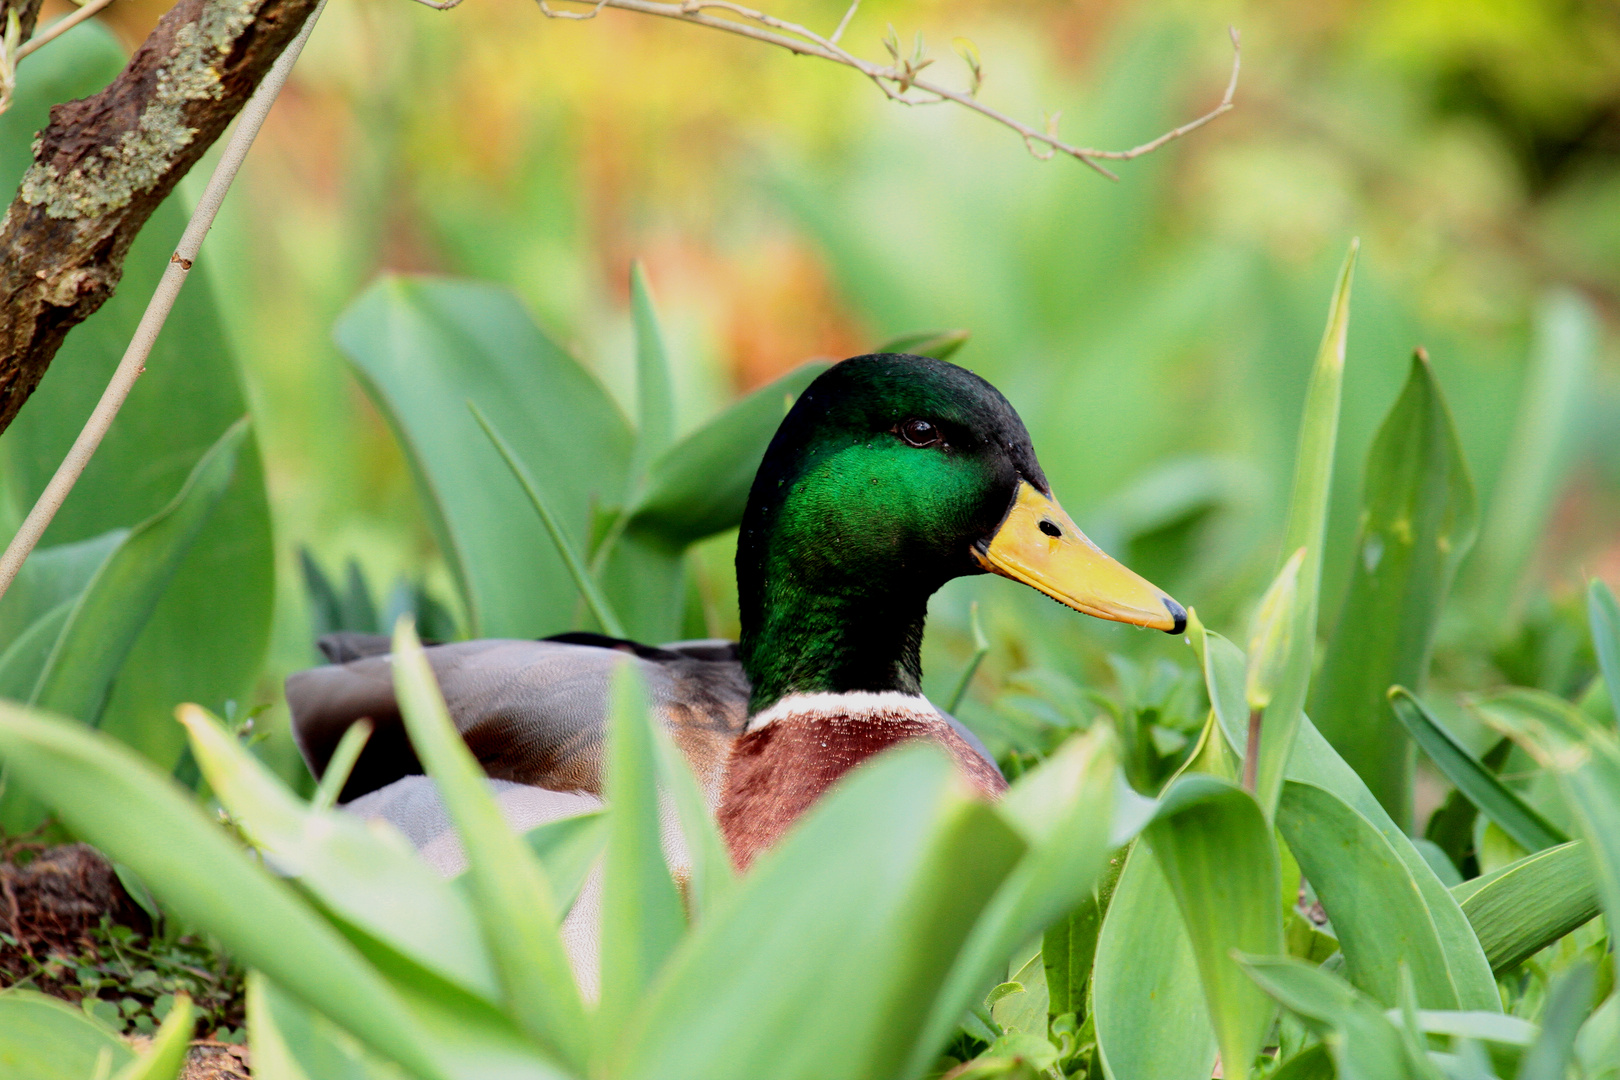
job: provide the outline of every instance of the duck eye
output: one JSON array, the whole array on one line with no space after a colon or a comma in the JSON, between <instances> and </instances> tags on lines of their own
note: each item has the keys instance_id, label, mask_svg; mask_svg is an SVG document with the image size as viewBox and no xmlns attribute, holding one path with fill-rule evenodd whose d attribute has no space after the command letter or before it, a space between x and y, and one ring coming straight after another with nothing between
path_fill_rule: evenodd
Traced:
<instances>
[{"instance_id":1,"label":"duck eye","mask_svg":"<svg viewBox=\"0 0 1620 1080\"><path fill-rule=\"evenodd\" d=\"M1039 524L1039 528L1042 532L1050 537L1057 538L1061 538L1063 534L1061 528L1050 520L1042 519Z\"/></svg>"},{"instance_id":2,"label":"duck eye","mask_svg":"<svg viewBox=\"0 0 1620 1080\"><path fill-rule=\"evenodd\" d=\"M899 432L907 443L915 447L925 447L936 446L942 443L943 438L938 428L929 421L918 418L912 418L900 425Z\"/></svg>"}]
</instances>

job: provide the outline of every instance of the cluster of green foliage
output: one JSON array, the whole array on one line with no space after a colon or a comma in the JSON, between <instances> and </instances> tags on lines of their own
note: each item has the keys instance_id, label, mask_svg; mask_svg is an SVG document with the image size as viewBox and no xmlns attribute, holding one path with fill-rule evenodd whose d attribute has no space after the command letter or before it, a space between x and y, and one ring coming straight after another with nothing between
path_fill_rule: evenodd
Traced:
<instances>
[{"instance_id":1,"label":"cluster of green foliage","mask_svg":"<svg viewBox=\"0 0 1620 1080\"><path fill-rule=\"evenodd\" d=\"M258 1074L272 1080L331 1075L693 1077L1208 1077L1218 1063L1226 1077L1611 1077L1620 1058L1620 1004L1602 911L1620 907L1620 740L1604 686L1620 676L1620 611L1600 583L1590 593L1591 649L1605 673L1574 702L1528 688L1475 697L1469 706L1504 742L1476 755L1421 687L1445 594L1474 533L1473 494L1437 384L1421 355L1372 446L1361 531L1338 625L1319 651L1316 631L1355 253L1342 270L1309 384L1282 568L1259 604L1246 651L1192 619L1195 672L1118 659L1121 697L1091 702L1057 677L1021 688L1044 738L1008 758L1013 787L996 806L966 798L941 753L923 746L883 757L831 793L781 845L738 880L692 777L627 678L616 684L610 718L607 812L512 836L451 724L408 621L396 631L396 686L417 752L439 784L470 857L466 875L443 882L396 836L334 810L342 766L305 802L231 730L194 705L180 710L192 761L232 827L119 740L38 708L0 708L0 758L65 825L127 866L174 919L210 933L247 968L247 1024ZM641 424L626 429L590 380L498 291L458 283L386 282L356 304L339 334L413 459L477 631L532 633L509 619L546 602L615 630L667 635L683 625L680 547L736 521L754 459L805 374L753 396L673 448L666 432L667 362L646 289L636 278ZM581 999L556 929L598 859L604 874L600 1000ZM1457 791L1420 839L1407 833L1412 769L1394 736L1409 737ZM616 471L604 489L542 468L556 438L589 442ZM672 798L694 862L684 893L669 875L659 837L658 790ZM515 552L556 556L548 573L501 583ZM0 1047L22 1061L40 1030L16 1023ZM34 1016L42 1002L11 992L0 1007ZM1251 780L1241 784L1252 722L1261 732ZM87 1049L106 1036L92 1019L79 1019Z\"/></svg>"},{"instance_id":2,"label":"cluster of green foliage","mask_svg":"<svg viewBox=\"0 0 1620 1080\"><path fill-rule=\"evenodd\" d=\"M209 1038L230 1043L245 1041L243 1002L245 972L212 942L181 932L172 922L152 936L141 935L127 926L112 924L105 915L80 952L67 955L55 950L41 959L20 949L18 940L0 932L0 940L32 968L11 984L10 989L37 989L64 1000L77 1001L86 1014L125 1034L153 1035L182 996L192 1001L197 1029Z\"/></svg>"}]
</instances>

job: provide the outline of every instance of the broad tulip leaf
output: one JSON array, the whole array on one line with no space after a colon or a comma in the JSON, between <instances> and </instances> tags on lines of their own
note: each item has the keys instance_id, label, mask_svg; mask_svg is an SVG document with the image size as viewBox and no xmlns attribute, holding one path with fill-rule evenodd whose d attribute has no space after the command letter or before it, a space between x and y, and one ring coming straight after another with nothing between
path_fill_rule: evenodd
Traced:
<instances>
[{"instance_id":1,"label":"broad tulip leaf","mask_svg":"<svg viewBox=\"0 0 1620 1080\"><path fill-rule=\"evenodd\" d=\"M1149 845L1139 841L1132 847L1106 913L1098 944L1092 996L1099 1052L1110 1076L1121 1080L1208 1080L1217 1055L1217 1044L1201 985L1195 952L1173 892Z\"/></svg>"},{"instance_id":2,"label":"broad tulip leaf","mask_svg":"<svg viewBox=\"0 0 1620 1080\"><path fill-rule=\"evenodd\" d=\"M121 1069L136 1058L126 1042L81 1010L62 1000L26 989L12 989L0 994L0 1074L11 1080L84 1080L95 1075L99 1059L104 1056L111 1070Z\"/></svg>"},{"instance_id":3,"label":"broad tulip leaf","mask_svg":"<svg viewBox=\"0 0 1620 1080\"><path fill-rule=\"evenodd\" d=\"M1283 952L1281 900L1277 851L1265 815L1252 796L1225 779L1201 773L1185 773L1166 789L1154 821L1144 834L1176 900L1191 943L1227 1076L1246 1077L1276 1013L1273 1005L1231 958L1234 952L1269 955Z\"/></svg>"},{"instance_id":4,"label":"broad tulip leaf","mask_svg":"<svg viewBox=\"0 0 1620 1080\"><path fill-rule=\"evenodd\" d=\"M1459 742L1418 698L1403 687L1396 687L1390 691L1389 699L1401 724L1446 777L1485 815L1527 851L1534 852L1567 842L1569 838L1505 784Z\"/></svg>"},{"instance_id":5,"label":"broad tulip leaf","mask_svg":"<svg viewBox=\"0 0 1620 1080\"><path fill-rule=\"evenodd\" d=\"M606 1071L614 1077L719 1080L834 1080L893 1077L903 1067L955 955L995 891L1024 852L1025 844L996 809L964 794L951 762L934 746L897 748L850 774L752 868L716 909L688 935L626 1031L621 1051Z\"/></svg>"},{"instance_id":6,"label":"broad tulip leaf","mask_svg":"<svg viewBox=\"0 0 1620 1080\"><path fill-rule=\"evenodd\" d=\"M1599 914L1600 906L1589 850L1583 841L1573 841L1536 852L1494 872L1453 887L1451 891L1476 932L1493 971L1500 975Z\"/></svg>"},{"instance_id":7,"label":"broad tulip leaf","mask_svg":"<svg viewBox=\"0 0 1620 1080\"><path fill-rule=\"evenodd\" d=\"M637 481L644 475L648 464L665 452L674 440L675 426L674 390L668 354L643 265L637 260L631 267L631 296L632 318L635 330L638 418L632 475Z\"/></svg>"},{"instance_id":8,"label":"broad tulip leaf","mask_svg":"<svg viewBox=\"0 0 1620 1080\"><path fill-rule=\"evenodd\" d=\"M1411 825L1412 756L1404 729L1394 721L1386 695L1393 683L1422 689L1439 618L1459 564L1473 543L1477 522L1474 489L1450 414L1424 352L1415 353L1406 386L1379 430L1368 456L1357 552L1348 590L1312 690L1310 714L1318 729L1357 772L1399 824Z\"/></svg>"},{"instance_id":9,"label":"broad tulip leaf","mask_svg":"<svg viewBox=\"0 0 1620 1080\"><path fill-rule=\"evenodd\" d=\"M685 916L663 852L656 759L646 694L630 664L624 662L612 676L609 702L606 795L609 804L607 845L604 866L601 932L601 995L596 1018L601 1042L607 1048L685 931Z\"/></svg>"},{"instance_id":10,"label":"broad tulip leaf","mask_svg":"<svg viewBox=\"0 0 1620 1080\"><path fill-rule=\"evenodd\" d=\"M167 911L217 937L245 965L260 969L305 1002L329 1016L374 1050L429 1080L451 1078L418 1036L415 1024L391 988L355 949L283 882L269 877L165 775L128 747L70 721L0 703L0 754L13 776L47 804L67 828L136 872Z\"/></svg>"},{"instance_id":11,"label":"broad tulip leaf","mask_svg":"<svg viewBox=\"0 0 1620 1080\"><path fill-rule=\"evenodd\" d=\"M479 283L385 276L349 307L336 325L336 340L401 443L419 486L442 551L463 593L474 636L531 637L572 629L576 596L563 564L535 520L526 496L465 406L470 399L509 440L569 536L590 537L593 503L615 507L624 499L631 439L629 426L598 382L538 329L517 298L507 290Z\"/></svg>"},{"instance_id":12,"label":"broad tulip leaf","mask_svg":"<svg viewBox=\"0 0 1620 1080\"><path fill-rule=\"evenodd\" d=\"M1454 1009L1462 1007L1430 909L1411 872L1379 829L1333 793L1311 784L1288 782L1279 805L1278 826L1331 920L1345 958L1345 976L1355 987L1389 1007L1395 1004L1401 965L1411 968L1420 1004L1425 1008Z\"/></svg>"},{"instance_id":13,"label":"broad tulip leaf","mask_svg":"<svg viewBox=\"0 0 1620 1080\"><path fill-rule=\"evenodd\" d=\"M192 545L229 486L248 428L245 418L236 422L198 462L185 483L162 511L133 529L97 570L77 602L51 652L31 698L31 703L94 725L99 721L113 684L147 622Z\"/></svg>"},{"instance_id":14,"label":"broad tulip leaf","mask_svg":"<svg viewBox=\"0 0 1620 1080\"><path fill-rule=\"evenodd\" d=\"M1373 859L1375 865L1383 865L1378 844L1372 843L1363 823L1380 837L1401 866L1427 912L1427 926L1432 926L1433 941L1424 948L1439 950L1456 998L1454 1008L1500 1011L1500 999L1488 963L1476 935L1454 899L1404 831L1399 828L1365 784L1316 730L1308 718L1301 716L1299 735L1289 762L1287 781L1315 788L1343 806L1329 807L1309 791L1298 809L1325 808L1325 817L1300 817L1295 824L1315 824L1338 834L1358 836L1358 854ZM1242 702L1244 667L1242 652L1215 632L1207 631L1194 639L1203 643L1205 675L1214 712L1228 746L1236 753L1246 739L1247 717ZM1335 890L1353 909L1342 914L1347 919L1366 916L1350 881L1341 881ZM1283 831L1302 868L1306 861L1294 837ZM1388 877L1380 879L1404 895L1407 887ZM1355 859L1328 860L1337 869L1354 864ZM1443 994L1438 1003L1422 997L1420 1005L1440 1004L1447 1000ZM1336 926L1340 915L1325 903Z\"/></svg>"},{"instance_id":15,"label":"broad tulip leaf","mask_svg":"<svg viewBox=\"0 0 1620 1080\"><path fill-rule=\"evenodd\" d=\"M541 866L520 839L509 829L475 758L455 730L419 642L407 619L401 619L393 641L395 690L414 751L436 784L468 858L468 883L485 945L493 963L507 1010L528 1033L569 1063L581 1067L587 1058L588 1034L581 997L557 930L559 912Z\"/></svg>"},{"instance_id":16,"label":"broad tulip leaf","mask_svg":"<svg viewBox=\"0 0 1620 1080\"><path fill-rule=\"evenodd\" d=\"M1256 794L1261 805L1272 815L1280 795L1312 673L1323 556L1342 393L1350 295L1359 244L1353 241L1339 274L1304 405L1289 516L1282 550L1285 558L1302 548L1305 552L1295 599L1297 617L1290 620L1291 636L1282 671L1263 713Z\"/></svg>"},{"instance_id":17,"label":"broad tulip leaf","mask_svg":"<svg viewBox=\"0 0 1620 1080\"><path fill-rule=\"evenodd\" d=\"M671 547L682 547L738 525L763 454L792 403L828 365L821 363L807 363L742 399L701 428L675 443L651 466L646 489L633 507L628 525L629 535L646 534Z\"/></svg>"},{"instance_id":18,"label":"broad tulip leaf","mask_svg":"<svg viewBox=\"0 0 1620 1080\"><path fill-rule=\"evenodd\" d=\"M128 653L100 717L101 727L169 769L184 747L184 734L172 721L174 705L190 699L217 708L245 694L260 671L269 639L275 587L270 513L259 452L251 436L242 443L232 479L185 555ZM46 548L83 541L150 519L169 503L203 455L248 411L248 404L210 274L198 271L181 291L138 380L84 472L43 537ZM45 377L3 436L4 470L10 494L25 508L44 489L102 394L153 294L189 217L189 191L177 189L154 212L128 249L117 289L96 312L68 334ZM91 96L124 67L128 54L105 24L82 25L30 58L10 110L0 116L0 191L12 192L32 158L31 144L54 103Z\"/></svg>"},{"instance_id":19,"label":"broad tulip leaf","mask_svg":"<svg viewBox=\"0 0 1620 1080\"><path fill-rule=\"evenodd\" d=\"M23 564L11 586L0 600L0 641L8 646L40 618L65 602L77 600L94 574L129 533L127 528L119 528L82 541L36 549Z\"/></svg>"},{"instance_id":20,"label":"broad tulip leaf","mask_svg":"<svg viewBox=\"0 0 1620 1080\"><path fill-rule=\"evenodd\" d=\"M610 604L597 585L584 560L524 465L509 442L493 425L476 403L468 402L474 418L519 483L536 513L575 586L605 634L622 639L627 633Z\"/></svg>"}]
</instances>

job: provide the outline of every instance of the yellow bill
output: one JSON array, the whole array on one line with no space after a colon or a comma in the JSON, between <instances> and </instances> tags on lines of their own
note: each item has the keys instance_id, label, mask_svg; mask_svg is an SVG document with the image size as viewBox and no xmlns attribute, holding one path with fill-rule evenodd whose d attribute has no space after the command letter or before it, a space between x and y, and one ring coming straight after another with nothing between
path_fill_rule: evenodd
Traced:
<instances>
[{"instance_id":1,"label":"yellow bill","mask_svg":"<svg viewBox=\"0 0 1620 1080\"><path fill-rule=\"evenodd\" d=\"M1064 604L1091 616L1179 634L1186 629L1186 610L1165 593L1100 550L1079 529L1059 505L1026 482L1020 481L1012 507L986 548L973 551L982 568L1029 585Z\"/></svg>"}]
</instances>

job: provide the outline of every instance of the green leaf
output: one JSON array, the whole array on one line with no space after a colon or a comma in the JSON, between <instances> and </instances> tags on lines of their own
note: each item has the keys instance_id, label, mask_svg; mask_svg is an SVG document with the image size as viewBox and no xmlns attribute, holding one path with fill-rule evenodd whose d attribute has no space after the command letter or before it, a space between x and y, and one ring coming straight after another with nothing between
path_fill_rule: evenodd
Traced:
<instances>
[{"instance_id":1,"label":"green leaf","mask_svg":"<svg viewBox=\"0 0 1620 1080\"><path fill-rule=\"evenodd\" d=\"M1288 957L1242 957L1239 962L1262 989L1320 1033L1333 1036L1326 1040L1339 1080L1398 1080L1428 1076L1425 1064L1413 1061L1397 1027L1378 1008L1349 985L1325 971Z\"/></svg>"},{"instance_id":2,"label":"green leaf","mask_svg":"<svg viewBox=\"0 0 1620 1080\"><path fill-rule=\"evenodd\" d=\"M0 642L12 643L39 619L62 604L77 600L95 573L128 534L129 529L119 528L83 541L36 549L24 563L12 585L0 599Z\"/></svg>"},{"instance_id":3,"label":"green leaf","mask_svg":"<svg viewBox=\"0 0 1620 1080\"><path fill-rule=\"evenodd\" d=\"M1218 1049L1201 985L1196 954L1174 895L1149 845L1139 842L1131 848L1105 917L1097 949L1092 996L1099 1053L1111 1077L1161 1080L1208 1080Z\"/></svg>"},{"instance_id":4,"label":"green leaf","mask_svg":"<svg viewBox=\"0 0 1620 1080\"><path fill-rule=\"evenodd\" d=\"M1529 558L1542 541L1552 504L1560 491L1574 451L1580 416L1588 406L1590 372L1596 355L1599 322L1589 303L1571 289L1549 291L1537 311L1534 340L1520 404L1499 475L1489 497L1478 546L1464 575L1473 633L1488 639L1504 627L1517 608L1516 600Z\"/></svg>"},{"instance_id":5,"label":"green leaf","mask_svg":"<svg viewBox=\"0 0 1620 1080\"><path fill-rule=\"evenodd\" d=\"M335 327L337 341L399 440L415 476L441 550L462 592L475 636L532 637L572 628L576 593L559 556L537 528L524 493L464 405L470 398L506 436L569 536L590 536L593 506L618 506L625 497L631 436L624 418L593 376L541 333L516 297L502 288L460 281L384 277L348 308Z\"/></svg>"},{"instance_id":6,"label":"green leaf","mask_svg":"<svg viewBox=\"0 0 1620 1080\"><path fill-rule=\"evenodd\" d=\"M468 406L474 417L520 485L536 512L581 596L605 633L616 638L626 638L626 631L561 525L557 517L548 506L527 469L519 459L510 444L491 423L476 403L469 401Z\"/></svg>"},{"instance_id":7,"label":"green leaf","mask_svg":"<svg viewBox=\"0 0 1620 1080\"><path fill-rule=\"evenodd\" d=\"M1620 689L1620 607L1614 595L1602 580L1593 578L1588 591L1588 614L1594 648L1603 680L1612 702ZM1613 707L1616 722L1620 724L1620 707Z\"/></svg>"},{"instance_id":8,"label":"green leaf","mask_svg":"<svg viewBox=\"0 0 1620 1080\"><path fill-rule=\"evenodd\" d=\"M30 703L94 724L99 720L114 681L187 552L229 486L248 427L245 417L230 428L197 464L173 500L154 517L134 528L91 578L57 640L35 687Z\"/></svg>"},{"instance_id":9,"label":"green leaf","mask_svg":"<svg viewBox=\"0 0 1620 1080\"><path fill-rule=\"evenodd\" d=\"M947 360L967 342L972 332L966 329L950 330L931 330L900 335L885 342L871 351L875 353L895 353L925 356L940 360Z\"/></svg>"},{"instance_id":10,"label":"green leaf","mask_svg":"<svg viewBox=\"0 0 1620 1080\"><path fill-rule=\"evenodd\" d=\"M674 439L675 425L674 393L669 358L643 266L638 259L631 267L631 302L636 344L637 395L639 414L631 474L639 481L650 463L669 448Z\"/></svg>"},{"instance_id":11,"label":"green leaf","mask_svg":"<svg viewBox=\"0 0 1620 1080\"><path fill-rule=\"evenodd\" d=\"M70 1005L60 999L24 989L13 989L0 993L0 1074L11 1080L85 1080L96 1075L99 1064L106 1076L132 1062L135 1056L125 1042L79 1008Z\"/></svg>"},{"instance_id":12,"label":"green leaf","mask_svg":"<svg viewBox=\"0 0 1620 1080\"><path fill-rule=\"evenodd\" d=\"M1542 1020L1542 1033L1521 1061L1516 1080L1564 1080L1574 1057L1576 1038L1582 1024L1592 1009L1592 999L1595 983L1594 970L1590 964L1581 963L1571 968L1553 985Z\"/></svg>"},{"instance_id":13,"label":"green leaf","mask_svg":"<svg viewBox=\"0 0 1620 1080\"><path fill-rule=\"evenodd\" d=\"M260 456L251 436L241 447L233 478L175 572L130 650L102 712L101 727L169 769L180 758L185 738L172 719L174 704L189 699L215 706L243 697L258 675L269 639L275 589L270 515ZM210 274L191 274L117 418L42 540L47 548L89 539L152 518L168 504L199 460L249 408ZM119 287L104 305L68 335L44 379L3 436L3 471L9 495L24 509L43 491L108 384L166 267L190 214L189 191L181 190L164 200L137 235L125 257ZM128 53L104 25L81 26L29 59L11 110L0 116L0 190L13 191L32 158L31 144L53 104L94 94L124 67Z\"/></svg>"},{"instance_id":14,"label":"green leaf","mask_svg":"<svg viewBox=\"0 0 1620 1080\"><path fill-rule=\"evenodd\" d=\"M627 1031L621 1052L606 1074L630 1080L637 1078L727 1080L828 1080L893 1077L901 1069L956 954L985 905L1023 852L1024 844L994 808L963 793L953 765L937 747L925 745L894 750L855 771L822 799L774 848L764 854L722 903L686 938Z\"/></svg>"},{"instance_id":15,"label":"green leaf","mask_svg":"<svg viewBox=\"0 0 1620 1080\"><path fill-rule=\"evenodd\" d=\"M1450 413L1423 351L1415 353L1406 386L1380 428L1368 456L1359 535L1350 583L1312 691L1310 714L1319 730L1363 779L1399 825L1411 824L1412 756L1404 733L1391 716L1386 694L1392 683L1422 689L1442 609L1459 565L1472 544L1478 526L1474 489Z\"/></svg>"},{"instance_id":16,"label":"green leaf","mask_svg":"<svg viewBox=\"0 0 1620 1080\"><path fill-rule=\"evenodd\" d=\"M1089 894L1104 868L1109 850L1120 842L1114 835L1118 753L1106 728L1072 736L1045 761L1014 783L999 804L1000 817L1020 834L1028 848L978 918L933 1003L929 1016L903 1075L916 1076L927 1068L983 985L1022 943L1031 939Z\"/></svg>"},{"instance_id":17,"label":"green leaf","mask_svg":"<svg viewBox=\"0 0 1620 1080\"><path fill-rule=\"evenodd\" d=\"M1231 958L1234 952L1277 954L1283 951L1278 855L1263 811L1247 792L1217 776L1189 773L1173 781L1161 798L1160 809L1144 834L1173 893L1189 937L1227 1076L1246 1077L1276 1013L1272 1004Z\"/></svg>"},{"instance_id":18,"label":"green leaf","mask_svg":"<svg viewBox=\"0 0 1620 1080\"><path fill-rule=\"evenodd\" d=\"M1302 548L1306 552L1300 569L1296 599L1297 617L1290 622L1292 632L1286 662L1263 715L1257 793L1258 800L1269 816L1275 812L1312 673L1323 553L1342 393L1350 293L1359 244L1354 240L1340 271L1331 302L1328 321L1315 362L1304 407L1289 515L1282 551L1286 557Z\"/></svg>"},{"instance_id":19,"label":"green leaf","mask_svg":"<svg viewBox=\"0 0 1620 1080\"><path fill-rule=\"evenodd\" d=\"M189 995L180 994L144 1053L117 1072L112 1080L175 1080L184 1065L191 1042L195 1021L195 1012Z\"/></svg>"},{"instance_id":20,"label":"green leaf","mask_svg":"<svg viewBox=\"0 0 1620 1080\"><path fill-rule=\"evenodd\" d=\"M362 717L347 728L329 759L310 804L311 810L326 811L334 807L374 729L370 719Z\"/></svg>"},{"instance_id":21,"label":"green leaf","mask_svg":"<svg viewBox=\"0 0 1620 1080\"><path fill-rule=\"evenodd\" d=\"M427 1078L447 1078L416 1033L416 1026L386 983L352 946L283 883L266 875L164 775L123 744L71 722L0 703L0 753L13 775L51 808L68 829L132 869L146 882L161 904L187 924L207 929L243 964L260 969L311 1006L329 1015L377 1052Z\"/></svg>"},{"instance_id":22,"label":"green leaf","mask_svg":"<svg viewBox=\"0 0 1620 1080\"><path fill-rule=\"evenodd\" d=\"M1498 1011L1501 1003L1486 957L1466 917L1426 860L1357 775L1316 730L1308 718L1301 715L1299 733L1288 765L1287 782L1317 790L1301 792L1292 824L1302 831L1293 836L1283 827L1290 849L1320 891L1322 887L1306 864L1308 854L1314 855L1334 873L1352 873L1360 860L1379 874L1380 887L1407 899L1414 889L1427 917L1405 929L1429 956L1423 970L1433 971L1433 954L1439 953L1457 1008ZM1242 695L1244 660L1242 652L1218 634L1207 630L1193 637L1204 648L1204 667L1212 708L1228 746L1236 750L1246 737L1247 722ZM1340 922L1379 917L1357 896L1353 877L1334 881L1335 903L1324 902L1337 931ZM1326 850L1302 851L1303 836L1319 832L1353 839L1353 846L1336 853ZM1380 929L1374 924L1365 929L1370 944L1376 947ZM1420 979L1419 992L1442 989ZM1446 1005L1446 994L1435 1002L1424 996L1419 1003ZM1378 977L1393 990L1388 971ZM1390 865L1385 855L1392 855L1401 871Z\"/></svg>"},{"instance_id":23,"label":"green leaf","mask_svg":"<svg viewBox=\"0 0 1620 1080\"><path fill-rule=\"evenodd\" d=\"M1460 743L1419 699L1403 687L1397 686L1390 689L1389 700L1401 724L1441 771L1476 807L1527 851L1533 852L1568 842L1568 837L1504 784Z\"/></svg>"},{"instance_id":24,"label":"green leaf","mask_svg":"<svg viewBox=\"0 0 1620 1080\"><path fill-rule=\"evenodd\" d=\"M1345 958L1345 977L1359 989L1387 1006L1395 1005L1401 965L1410 967L1422 1007L1452 1009L1463 1007L1452 979L1444 947L1423 893L1387 838L1369 821L1333 793L1311 784L1288 782L1279 805L1277 824L1331 920Z\"/></svg>"},{"instance_id":25,"label":"green leaf","mask_svg":"<svg viewBox=\"0 0 1620 1080\"><path fill-rule=\"evenodd\" d=\"M521 837L540 861L548 882L551 886L559 915L565 914L574 904L590 872L604 849L607 838L608 811L600 810L547 822L525 832ZM458 885L467 882L463 874L454 880Z\"/></svg>"},{"instance_id":26,"label":"green leaf","mask_svg":"<svg viewBox=\"0 0 1620 1080\"><path fill-rule=\"evenodd\" d=\"M253 1074L257 1080L386 1080L389 1071L379 1067L352 1040L344 1038L336 1027L274 986L261 972L249 971L246 982L246 1005Z\"/></svg>"},{"instance_id":27,"label":"green leaf","mask_svg":"<svg viewBox=\"0 0 1620 1080\"><path fill-rule=\"evenodd\" d=\"M684 912L663 854L656 759L645 692L635 671L625 662L614 672L610 686L606 794L610 808L603 886L601 933L601 996L597 1014L599 1039L605 1051L613 1045L622 1026L685 931Z\"/></svg>"},{"instance_id":28,"label":"green leaf","mask_svg":"<svg viewBox=\"0 0 1620 1080\"><path fill-rule=\"evenodd\" d=\"M349 813L308 808L213 717L195 706L183 706L179 712L200 772L235 823L271 859L279 872L299 881L331 913L437 975L476 995L498 999L497 981L470 905L433 871L397 833L374 828Z\"/></svg>"},{"instance_id":29,"label":"green leaf","mask_svg":"<svg viewBox=\"0 0 1620 1080\"><path fill-rule=\"evenodd\" d=\"M682 832L691 866L690 880L685 891L686 908L694 924L713 910L738 881L729 851L720 833L706 798L693 773L690 764L662 724L654 721L649 723L657 756L659 785L672 801Z\"/></svg>"},{"instance_id":30,"label":"green leaf","mask_svg":"<svg viewBox=\"0 0 1620 1080\"><path fill-rule=\"evenodd\" d=\"M490 792L482 769L454 728L420 644L407 619L395 629L393 646L395 690L411 743L428 774L434 779L469 859L468 879L484 943L492 960L508 1011L527 1032L577 1067L585 1061L588 1033L578 988L556 929L559 913L541 867L523 843L511 832Z\"/></svg>"},{"instance_id":31,"label":"green leaf","mask_svg":"<svg viewBox=\"0 0 1620 1080\"><path fill-rule=\"evenodd\" d=\"M1600 913L1599 900L1589 851L1584 842L1575 841L1538 851L1492 873L1453 887L1451 892L1472 924L1494 973L1506 972Z\"/></svg>"},{"instance_id":32,"label":"green leaf","mask_svg":"<svg viewBox=\"0 0 1620 1080\"><path fill-rule=\"evenodd\" d=\"M1102 920L1102 908L1096 895L1087 895L1074 910L1048 927L1043 938L1041 954L1045 969L1050 1011L1054 1016L1072 1012L1084 1018L1086 1011L1086 991L1092 972Z\"/></svg>"},{"instance_id":33,"label":"green leaf","mask_svg":"<svg viewBox=\"0 0 1620 1080\"><path fill-rule=\"evenodd\" d=\"M1326 1045L1316 1042L1287 1060L1272 1075L1272 1080L1336 1080L1336 1073L1331 1056Z\"/></svg>"},{"instance_id":34,"label":"green leaf","mask_svg":"<svg viewBox=\"0 0 1620 1080\"><path fill-rule=\"evenodd\" d=\"M645 491L633 507L628 525L629 535L647 534L670 546L684 546L739 525L747 498L764 452L793 401L829 365L809 362L741 400L704 426L679 441L651 465Z\"/></svg>"},{"instance_id":35,"label":"green leaf","mask_svg":"<svg viewBox=\"0 0 1620 1080\"><path fill-rule=\"evenodd\" d=\"M0 698L20 702L27 702L62 632L77 605L78 597L64 601L40 617L18 635L0 655ZM23 826L20 821L10 821L6 824L14 830Z\"/></svg>"},{"instance_id":36,"label":"green leaf","mask_svg":"<svg viewBox=\"0 0 1620 1080\"><path fill-rule=\"evenodd\" d=\"M1589 725L1574 707L1550 695L1526 690L1494 696L1491 707L1481 710L1488 723L1511 737L1555 777L1590 849L1600 901L1610 920L1620 919L1620 743L1610 731Z\"/></svg>"}]
</instances>

